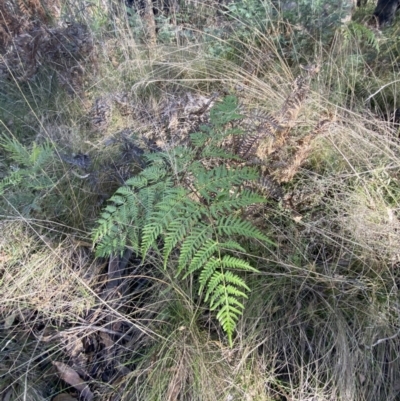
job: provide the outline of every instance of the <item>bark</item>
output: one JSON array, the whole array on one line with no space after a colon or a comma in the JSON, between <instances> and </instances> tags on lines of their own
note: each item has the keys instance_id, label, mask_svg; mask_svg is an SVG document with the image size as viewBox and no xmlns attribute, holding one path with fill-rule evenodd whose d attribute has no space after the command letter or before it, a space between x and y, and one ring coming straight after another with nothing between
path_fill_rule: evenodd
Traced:
<instances>
[{"instance_id":1,"label":"bark","mask_svg":"<svg viewBox=\"0 0 400 401\"><path fill-rule=\"evenodd\" d=\"M155 17L153 9L153 4L152 0L144 0L145 6L143 18L143 20L145 27L146 38L150 47L154 47L156 44L156 26Z\"/></svg>"},{"instance_id":2,"label":"bark","mask_svg":"<svg viewBox=\"0 0 400 401\"><path fill-rule=\"evenodd\" d=\"M397 9L399 8L400 4L400 0L378 0L378 2L376 8L374 12L374 16L378 19L379 26L382 26L387 25L392 23Z\"/></svg>"}]
</instances>

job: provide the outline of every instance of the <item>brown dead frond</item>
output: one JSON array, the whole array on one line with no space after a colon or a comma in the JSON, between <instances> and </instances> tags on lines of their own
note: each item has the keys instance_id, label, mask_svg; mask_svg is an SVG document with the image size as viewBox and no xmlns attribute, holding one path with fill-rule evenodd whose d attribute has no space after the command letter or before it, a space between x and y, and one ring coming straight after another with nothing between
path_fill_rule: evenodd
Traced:
<instances>
[{"instance_id":1,"label":"brown dead frond","mask_svg":"<svg viewBox=\"0 0 400 401\"><path fill-rule=\"evenodd\" d=\"M0 53L4 54L13 37L25 31L27 31L30 25L29 21L20 14L17 5L8 1L0 2Z\"/></svg>"},{"instance_id":2,"label":"brown dead frond","mask_svg":"<svg viewBox=\"0 0 400 401\"><path fill-rule=\"evenodd\" d=\"M241 157L245 159L250 157L256 155L261 143L265 138L269 138L275 141L275 134L279 127L279 121L268 113L261 113L258 111L248 117L244 122L244 127L246 134L239 143L239 144L236 150ZM255 135L250 133L256 131Z\"/></svg>"},{"instance_id":3,"label":"brown dead frond","mask_svg":"<svg viewBox=\"0 0 400 401\"><path fill-rule=\"evenodd\" d=\"M28 33L33 29L43 25L48 26L51 22L59 17L60 11L60 0L18 0L16 1L4 0L0 2L0 52L3 53L14 37L23 33Z\"/></svg>"},{"instance_id":4,"label":"brown dead frond","mask_svg":"<svg viewBox=\"0 0 400 401\"><path fill-rule=\"evenodd\" d=\"M39 21L44 24L48 24L51 20L51 19L59 15L60 1L58 0L17 0L19 10L23 17L29 18L33 18Z\"/></svg>"},{"instance_id":5,"label":"brown dead frond","mask_svg":"<svg viewBox=\"0 0 400 401\"><path fill-rule=\"evenodd\" d=\"M112 103L108 97L103 97L101 98L97 98L94 103L90 115L90 121L92 126L95 130L102 131L106 130L110 122L112 114Z\"/></svg>"},{"instance_id":6,"label":"brown dead frond","mask_svg":"<svg viewBox=\"0 0 400 401\"><path fill-rule=\"evenodd\" d=\"M84 69L87 61L93 62L93 43L91 35L87 28L80 24L69 24L68 26L59 28L49 28L43 25L35 27L26 32L17 35L13 37L12 42L0 62L0 76L4 79L14 79L20 82L26 81L32 78L37 72L40 67L45 65L56 71L61 85L65 87L68 91L73 93L79 91L82 86Z\"/></svg>"},{"instance_id":7,"label":"brown dead frond","mask_svg":"<svg viewBox=\"0 0 400 401\"><path fill-rule=\"evenodd\" d=\"M312 148L311 143L317 136L326 131L328 127L331 122L331 120L324 119L318 123L312 132L304 137L297 142L296 149L293 155L286 163L285 167L278 169L274 172L272 174L278 182L290 182L298 171L299 169L305 162L309 156Z\"/></svg>"},{"instance_id":8,"label":"brown dead frond","mask_svg":"<svg viewBox=\"0 0 400 401\"><path fill-rule=\"evenodd\" d=\"M20 82L26 81L32 78L41 66L49 66L56 71L61 85L66 87L71 92L76 92L82 85L83 66L82 61L89 59L93 63L93 43L88 29L81 24L75 23L57 27L52 26L60 13L60 0L19 0L15 2L8 1L0 2L0 55L0 78L7 79L14 79Z\"/></svg>"},{"instance_id":9,"label":"brown dead frond","mask_svg":"<svg viewBox=\"0 0 400 401\"><path fill-rule=\"evenodd\" d=\"M297 138L292 134L297 125L297 117L309 93L311 80L320 69L316 64L303 68L306 72L297 77L292 85L292 90L279 111L275 117L267 113L256 113L245 118L242 124L245 134L236 149L236 153L244 159L250 161L257 160L261 166L262 176L257 184L258 189L262 192L277 200L283 199L284 193L279 183L290 182L309 156L312 148L312 141L319 135L326 130L332 120L331 117L322 119L310 133Z\"/></svg>"},{"instance_id":10,"label":"brown dead frond","mask_svg":"<svg viewBox=\"0 0 400 401\"><path fill-rule=\"evenodd\" d=\"M31 15L31 11L27 4L26 4L24 0L17 0L18 6L20 11L23 15L28 17L28 19Z\"/></svg>"}]
</instances>

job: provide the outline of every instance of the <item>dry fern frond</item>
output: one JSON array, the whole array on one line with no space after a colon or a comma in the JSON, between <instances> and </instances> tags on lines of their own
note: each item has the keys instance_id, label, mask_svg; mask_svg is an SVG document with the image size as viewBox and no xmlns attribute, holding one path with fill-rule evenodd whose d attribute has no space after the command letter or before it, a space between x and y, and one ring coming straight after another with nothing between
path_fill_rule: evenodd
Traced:
<instances>
[{"instance_id":1,"label":"dry fern frond","mask_svg":"<svg viewBox=\"0 0 400 401\"><path fill-rule=\"evenodd\" d=\"M90 33L86 27L80 24L71 24L67 27L55 28L49 28L39 24L35 26L33 24L28 31L14 36L12 41L13 47L7 46L6 52L0 63L0 73L3 78L11 77L20 81L25 81L33 77L41 65L51 66L56 71L61 84L76 93L82 86L82 78L84 70L83 64L88 58L93 65L93 42Z\"/></svg>"},{"instance_id":2,"label":"dry fern frond","mask_svg":"<svg viewBox=\"0 0 400 401\"><path fill-rule=\"evenodd\" d=\"M292 90L281 108L279 113L279 117L280 125L284 127L292 128L296 121L299 112L303 104L303 103L309 92L309 86L311 79L319 70L319 65L312 65L304 68L307 71L305 75L301 75L296 78L292 85Z\"/></svg>"},{"instance_id":3,"label":"dry fern frond","mask_svg":"<svg viewBox=\"0 0 400 401\"><path fill-rule=\"evenodd\" d=\"M5 54L8 46L13 38L19 35L27 33L30 34L39 27L47 26L50 21L59 17L60 13L60 0L18 0L12 1L2 0L0 3L0 53Z\"/></svg>"},{"instance_id":4,"label":"dry fern frond","mask_svg":"<svg viewBox=\"0 0 400 401\"><path fill-rule=\"evenodd\" d=\"M305 68L307 74L298 76L293 83L291 92L282 106L276 117L271 116L269 113L257 113L243 120L242 126L246 133L239 143L235 150L238 155L245 159L248 159L253 156L257 156L261 160L265 160L265 158L271 154L277 154L279 151L287 142L290 130L295 126L298 114L309 92L309 85L312 77L318 72L319 68L316 64ZM269 142L265 141L266 138L270 138Z\"/></svg>"},{"instance_id":5,"label":"dry fern frond","mask_svg":"<svg viewBox=\"0 0 400 401\"><path fill-rule=\"evenodd\" d=\"M238 143L235 150L238 155L245 159L257 155L261 142L266 138L275 139L275 133L279 128L279 123L275 118L268 113L257 110L244 120L242 125L246 133L242 139ZM255 131L255 134L248 134Z\"/></svg>"},{"instance_id":6,"label":"dry fern frond","mask_svg":"<svg viewBox=\"0 0 400 401\"><path fill-rule=\"evenodd\" d=\"M246 135L239 144L238 147L237 153L244 159L246 159L250 156L255 155L259 145L259 141L263 138L262 134L256 134L254 135Z\"/></svg>"},{"instance_id":7,"label":"dry fern frond","mask_svg":"<svg viewBox=\"0 0 400 401\"><path fill-rule=\"evenodd\" d=\"M0 52L4 54L6 51L7 46L11 43L11 39L16 35L20 34L25 31L27 31L30 25L27 19L20 15L18 8L16 3L6 2L0 2L0 25L1 29L0 42Z\"/></svg>"},{"instance_id":8,"label":"dry fern frond","mask_svg":"<svg viewBox=\"0 0 400 401\"><path fill-rule=\"evenodd\" d=\"M325 119L319 122L310 134L301 139L297 143L296 150L293 156L287 162L284 168L277 169L273 174L277 182L290 182L298 171L300 167L304 164L308 157L310 153L312 148L311 143L317 136L321 134L327 129L331 122L331 120Z\"/></svg>"},{"instance_id":9,"label":"dry fern frond","mask_svg":"<svg viewBox=\"0 0 400 401\"><path fill-rule=\"evenodd\" d=\"M0 43L8 43L9 39L10 41L11 36L7 31L1 24L0 26Z\"/></svg>"},{"instance_id":10,"label":"dry fern frond","mask_svg":"<svg viewBox=\"0 0 400 401\"><path fill-rule=\"evenodd\" d=\"M29 18L31 15L31 14L30 10L28 6L25 2L24 0L17 0L18 6L21 13L25 16Z\"/></svg>"},{"instance_id":11,"label":"dry fern frond","mask_svg":"<svg viewBox=\"0 0 400 401\"><path fill-rule=\"evenodd\" d=\"M284 194L282 189L280 185L270 176L267 175L262 177L258 180L257 185L258 189L263 193L276 200L280 200L282 199Z\"/></svg>"},{"instance_id":12,"label":"dry fern frond","mask_svg":"<svg viewBox=\"0 0 400 401\"><path fill-rule=\"evenodd\" d=\"M118 93L113 96L113 99L116 105L119 112L120 112L121 116L127 116L133 114L134 110L134 107L132 101L131 102L127 93Z\"/></svg>"},{"instance_id":13,"label":"dry fern frond","mask_svg":"<svg viewBox=\"0 0 400 401\"><path fill-rule=\"evenodd\" d=\"M53 15L52 10L53 12L57 9L56 4L60 1L52 0L17 0L18 7L23 17L28 18L28 19L33 17L45 24L48 23Z\"/></svg>"},{"instance_id":14,"label":"dry fern frond","mask_svg":"<svg viewBox=\"0 0 400 401\"><path fill-rule=\"evenodd\" d=\"M45 9L40 0L27 0L28 7L32 10L32 14L37 16L43 22L45 22L47 20L48 16ZM22 0L18 0L20 1Z\"/></svg>"}]
</instances>

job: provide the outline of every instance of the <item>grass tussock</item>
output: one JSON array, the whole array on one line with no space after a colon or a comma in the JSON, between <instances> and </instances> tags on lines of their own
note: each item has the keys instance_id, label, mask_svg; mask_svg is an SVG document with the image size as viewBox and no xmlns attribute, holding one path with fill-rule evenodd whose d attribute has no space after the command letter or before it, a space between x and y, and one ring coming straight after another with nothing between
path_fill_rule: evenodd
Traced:
<instances>
[{"instance_id":1,"label":"grass tussock","mask_svg":"<svg viewBox=\"0 0 400 401\"><path fill-rule=\"evenodd\" d=\"M2 222L2 230L3 234L1 243L2 265L2 300L5 311L15 311L17 318L19 312L23 314L27 311L35 310L42 315L43 319L59 319L59 324L65 319L71 319L76 313L80 315L94 305L96 297L91 288L99 278L100 271L99 264L94 262L88 251L84 247L88 245L72 238L66 238L61 242L57 242L43 234L39 234L37 227L22 220L11 220ZM45 285L46 291L43 291Z\"/></svg>"},{"instance_id":2,"label":"grass tussock","mask_svg":"<svg viewBox=\"0 0 400 401\"><path fill-rule=\"evenodd\" d=\"M116 1L96 1L83 7L80 2L28 1L0 5L0 317L0 400L96 399L101 400L167 400L354 401L397 400L399 391L399 248L400 146L398 136L397 62L396 25L381 33L364 23L370 6L357 12L351 23L323 31L309 25L307 18L298 22L290 9L254 0L246 4L180 4L180 8L166 10L155 1L157 31L149 32L149 7L136 11ZM107 203L108 198L163 157L162 171L171 188L183 188L193 207L203 210L195 224L203 224L206 219L216 230L196 246L207 251L207 240L218 238L218 255L210 253L208 259L231 255L253 269L231 269L248 288L230 301L239 303L235 329L228 336L201 283L203 270L178 273L179 259L190 230L165 254L169 218L145 253L128 239L120 252L109 252L96 259L91 237L103 218L125 203L119 198ZM222 212L246 219L275 245L265 244L258 238L221 234L216 221L224 222L225 215L207 214L203 211L242 190L259 191L263 186L263 202ZM232 175L244 166L260 173L256 186L245 181L219 193L201 193L199 173L223 166ZM156 197L167 198L168 193L151 194L150 184L133 193L142 204L134 221L112 219L107 229L117 224L107 249L116 249L123 232L140 227L147 215L152 216L146 230L155 222ZM236 102L230 118L216 126L213 114L228 96ZM222 138L212 151L194 145L190 135L197 132ZM172 215L181 222L190 217L176 209Z\"/></svg>"}]
</instances>

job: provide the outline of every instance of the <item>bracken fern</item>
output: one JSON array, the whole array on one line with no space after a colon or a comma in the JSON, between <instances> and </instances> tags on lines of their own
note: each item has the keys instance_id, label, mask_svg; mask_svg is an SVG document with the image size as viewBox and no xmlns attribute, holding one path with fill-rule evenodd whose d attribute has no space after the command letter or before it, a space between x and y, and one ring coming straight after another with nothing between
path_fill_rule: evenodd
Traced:
<instances>
[{"instance_id":1,"label":"bracken fern","mask_svg":"<svg viewBox=\"0 0 400 401\"><path fill-rule=\"evenodd\" d=\"M104 256L122 252L128 246L145 261L153 252L160 254L165 268L172 265L176 271L176 275L185 278L192 276L197 279L198 292L216 315L228 337L230 346L237 321L244 308L243 299L250 290L239 272L256 272L247 259L237 256L246 254L245 243L250 240L258 240L265 243L271 243L265 235L242 217L242 212L247 206L265 202L265 197L245 188L248 183L260 178L256 170L247 166L218 164L213 167L199 161L214 158L221 160L219 143L228 135L232 135L232 131L221 129L225 124L239 116L232 109L237 104L229 97L227 101L216 107L211 115L212 126L195 135L193 147L178 147L168 154L160 152L151 154L148 158L148 166L136 176L130 179L113 195L98 221L93 237L97 245L97 256Z\"/></svg>"}]
</instances>

